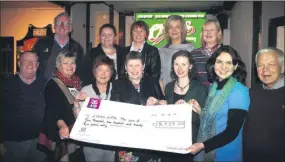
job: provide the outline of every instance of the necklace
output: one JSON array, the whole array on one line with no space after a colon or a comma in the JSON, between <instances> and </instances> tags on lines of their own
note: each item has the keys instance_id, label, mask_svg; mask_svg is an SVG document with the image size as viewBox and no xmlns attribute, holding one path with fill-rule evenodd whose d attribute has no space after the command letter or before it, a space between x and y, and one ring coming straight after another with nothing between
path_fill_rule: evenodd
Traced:
<instances>
[{"instance_id":1,"label":"necklace","mask_svg":"<svg viewBox=\"0 0 286 162\"><path fill-rule=\"evenodd\" d=\"M178 87L179 87L181 92L184 92L184 90L188 85L189 87L190 82L185 86L181 87L177 81L176 83Z\"/></svg>"}]
</instances>

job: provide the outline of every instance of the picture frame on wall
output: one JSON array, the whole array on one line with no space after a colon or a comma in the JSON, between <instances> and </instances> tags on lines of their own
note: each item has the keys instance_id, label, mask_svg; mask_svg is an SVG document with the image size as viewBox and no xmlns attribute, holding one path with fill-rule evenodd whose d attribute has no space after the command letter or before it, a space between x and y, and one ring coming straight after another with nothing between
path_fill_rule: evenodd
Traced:
<instances>
[{"instance_id":1,"label":"picture frame on wall","mask_svg":"<svg viewBox=\"0 0 286 162\"><path fill-rule=\"evenodd\" d=\"M28 30L26 36L22 39L17 41L16 54L16 60L20 59L19 58L20 53L24 52L25 51L31 51L34 45L37 41L38 39L42 37L51 36L53 35L52 24L48 24L47 26L41 28L37 27L33 26L35 25L30 24L28 28ZM16 65L16 71L19 71L19 69Z\"/></svg>"},{"instance_id":2,"label":"picture frame on wall","mask_svg":"<svg viewBox=\"0 0 286 162\"><path fill-rule=\"evenodd\" d=\"M283 16L279 17L273 18L269 20L268 37L268 46L271 47L275 47L281 49L282 51L286 51L284 50L285 48L285 16Z\"/></svg>"}]
</instances>

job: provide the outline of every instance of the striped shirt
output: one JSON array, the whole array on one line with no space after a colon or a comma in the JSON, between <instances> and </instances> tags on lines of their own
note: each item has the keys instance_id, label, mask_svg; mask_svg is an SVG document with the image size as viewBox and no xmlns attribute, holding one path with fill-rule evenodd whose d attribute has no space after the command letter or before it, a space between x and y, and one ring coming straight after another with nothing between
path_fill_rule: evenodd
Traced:
<instances>
[{"instance_id":1,"label":"striped shirt","mask_svg":"<svg viewBox=\"0 0 286 162\"><path fill-rule=\"evenodd\" d=\"M203 54L202 50L200 49L202 48L196 48L198 49L194 49L191 53L192 56L195 62L194 66L198 74L199 78L198 78L199 80L202 84L207 86L208 88L211 84L208 80L206 68L206 64L208 60L211 56L212 55L207 55Z\"/></svg>"}]
</instances>

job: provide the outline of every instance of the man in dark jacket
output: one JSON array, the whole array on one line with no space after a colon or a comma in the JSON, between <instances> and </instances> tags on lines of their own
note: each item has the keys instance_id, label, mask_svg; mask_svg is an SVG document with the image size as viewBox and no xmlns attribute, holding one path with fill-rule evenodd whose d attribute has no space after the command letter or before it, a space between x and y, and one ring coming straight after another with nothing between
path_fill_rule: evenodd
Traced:
<instances>
[{"instance_id":1,"label":"man in dark jacket","mask_svg":"<svg viewBox=\"0 0 286 162\"><path fill-rule=\"evenodd\" d=\"M40 65L38 71L41 74L48 80L56 70L56 58L59 53L63 51L69 51L75 54L76 56L76 62L78 66L80 64L79 63L84 54L84 52L82 46L76 41L69 37L69 34L72 30L72 23L70 18L67 13L63 12L58 15L54 18L54 25L55 35L52 37L46 37L39 39L33 48L33 52L37 53L39 57L39 61ZM77 67L76 75L77 73L78 75L78 69L81 67Z\"/></svg>"},{"instance_id":2,"label":"man in dark jacket","mask_svg":"<svg viewBox=\"0 0 286 162\"><path fill-rule=\"evenodd\" d=\"M262 84L253 85L250 90L250 95L251 103L247 117L244 125L243 136L243 162L284 162L285 160L285 97L284 74L284 60L285 54L281 50L274 48L265 48L258 52L255 59L257 69L258 77L262 83Z\"/></svg>"}]
</instances>

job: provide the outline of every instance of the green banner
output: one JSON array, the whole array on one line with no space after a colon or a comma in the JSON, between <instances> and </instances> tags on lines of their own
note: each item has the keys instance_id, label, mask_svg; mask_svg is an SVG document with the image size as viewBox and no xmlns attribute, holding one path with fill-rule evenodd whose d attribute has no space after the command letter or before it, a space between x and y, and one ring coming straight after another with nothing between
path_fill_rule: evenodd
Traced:
<instances>
[{"instance_id":1,"label":"green banner","mask_svg":"<svg viewBox=\"0 0 286 162\"><path fill-rule=\"evenodd\" d=\"M196 48L199 48L201 45L200 35L202 26L204 23L206 19L206 13L204 12L178 12L173 13L167 12L169 13L136 13L136 21L141 20L147 23L149 27L149 36L147 42L151 45L155 46L159 48L163 46L168 42L165 38L164 29L164 23L168 16L173 15L179 15L183 17L186 23L187 27L187 35L186 40L194 44Z\"/></svg>"}]
</instances>

